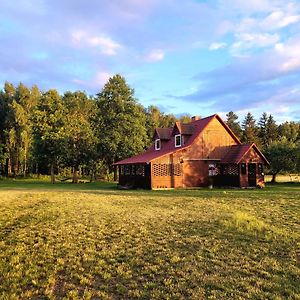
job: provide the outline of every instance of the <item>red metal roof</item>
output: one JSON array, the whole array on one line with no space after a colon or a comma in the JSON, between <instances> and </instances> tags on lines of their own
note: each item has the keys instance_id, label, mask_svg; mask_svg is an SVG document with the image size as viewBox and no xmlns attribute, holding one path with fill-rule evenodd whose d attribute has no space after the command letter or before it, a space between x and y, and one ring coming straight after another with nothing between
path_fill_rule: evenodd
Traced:
<instances>
[{"instance_id":1,"label":"red metal roof","mask_svg":"<svg viewBox=\"0 0 300 300\"><path fill-rule=\"evenodd\" d=\"M168 140L170 139L172 134L172 129L174 128L156 128L155 131L154 136L158 135L157 136L158 138L162 140Z\"/></svg>"},{"instance_id":2,"label":"red metal roof","mask_svg":"<svg viewBox=\"0 0 300 300\"><path fill-rule=\"evenodd\" d=\"M257 147L254 143L250 144L246 144L234 145L230 146L230 149L226 155L221 159L220 163L225 163L223 164L229 163L236 164L240 163L240 162L246 153L252 148L254 148L259 155L260 156L261 156L266 163L269 164L269 163L265 157Z\"/></svg>"},{"instance_id":3,"label":"red metal roof","mask_svg":"<svg viewBox=\"0 0 300 300\"><path fill-rule=\"evenodd\" d=\"M148 163L153 160L163 156L189 147L209 123L210 121L216 117L224 124L226 125L218 115L213 115L208 117L190 122L189 125L193 127L193 131L192 134L185 145L182 147L175 147L175 137L171 136L169 140L165 142L162 142L161 149L159 150L155 150L154 145L148 148L145 152L135 156L125 159L114 164L115 165L133 164L144 163ZM238 142L240 141L235 137Z\"/></svg>"}]
</instances>

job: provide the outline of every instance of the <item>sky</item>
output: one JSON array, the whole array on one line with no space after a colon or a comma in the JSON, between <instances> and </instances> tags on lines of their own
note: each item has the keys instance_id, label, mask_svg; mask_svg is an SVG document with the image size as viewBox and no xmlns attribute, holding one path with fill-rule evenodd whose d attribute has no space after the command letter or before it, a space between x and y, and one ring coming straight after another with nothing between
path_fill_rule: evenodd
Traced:
<instances>
[{"instance_id":1,"label":"sky","mask_svg":"<svg viewBox=\"0 0 300 300\"><path fill-rule=\"evenodd\" d=\"M300 121L300 0L202 0L17 0L0 0L0 83L3 88L5 80L16 85L21 82L28 86L35 84L44 91L55 87L59 92L83 90L92 95L98 93L110 77L117 73L122 75L134 90L137 100L146 107L150 105L158 106L164 113L199 115L203 117L217 113L224 117L228 111L233 111L239 115L241 120L248 111L258 119L264 111L274 116L278 123L286 121Z\"/></svg>"}]
</instances>

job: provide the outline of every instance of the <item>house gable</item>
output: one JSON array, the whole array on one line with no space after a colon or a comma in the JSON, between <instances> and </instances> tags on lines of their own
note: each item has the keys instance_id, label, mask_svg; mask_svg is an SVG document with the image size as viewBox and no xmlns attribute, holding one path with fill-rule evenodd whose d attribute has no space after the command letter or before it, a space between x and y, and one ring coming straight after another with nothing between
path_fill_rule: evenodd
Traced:
<instances>
[{"instance_id":1,"label":"house gable","mask_svg":"<svg viewBox=\"0 0 300 300\"><path fill-rule=\"evenodd\" d=\"M265 157L262 153L254 143L250 144L237 145L231 146L227 154L222 158L221 163L225 164L229 164L250 163L263 163L269 165L269 163Z\"/></svg>"},{"instance_id":2,"label":"house gable","mask_svg":"<svg viewBox=\"0 0 300 300\"><path fill-rule=\"evenodd\" d=\"M207 159L211 160L214 159L219 160L229 151L229 146L234 145L240 144L240 141L218 115L214 115L214 116L206 126L200 133L198 137L196 138L188 151L188 155L190 158Z\"/></svg>"}]
</instances>

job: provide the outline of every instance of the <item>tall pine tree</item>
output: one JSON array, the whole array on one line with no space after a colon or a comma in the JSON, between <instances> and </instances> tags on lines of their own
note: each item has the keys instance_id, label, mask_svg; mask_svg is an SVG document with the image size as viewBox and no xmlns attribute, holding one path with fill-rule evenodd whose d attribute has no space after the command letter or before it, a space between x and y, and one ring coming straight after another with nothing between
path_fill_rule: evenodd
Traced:
<instances>
[{"instance_id":1,"label":"tall pine tree","mask_svg":"<svg viewBox=\"0 0 300 300\"><path fill-rule=\"evenodd\" d=\"M226 114L227 119L226 122L226 123L235 134L237 137L241 138L241 136L242 132L241 127L238 121L238 116L232 111L231 111Z\"/></svg>"},{"instance_id":2,"label":"tall pine tree","mask_svg":"<svg viewBox=\"0 0 300 300\"><path fill-rule=\"evenodd\" d=\"M248 112L244 119L242 123L242 127L243 131L242 141L247 143L251 143L253 142L257 144L258 143L257 132L256 121L253 115L249 112Z\"/></svg>"}]
</instances>

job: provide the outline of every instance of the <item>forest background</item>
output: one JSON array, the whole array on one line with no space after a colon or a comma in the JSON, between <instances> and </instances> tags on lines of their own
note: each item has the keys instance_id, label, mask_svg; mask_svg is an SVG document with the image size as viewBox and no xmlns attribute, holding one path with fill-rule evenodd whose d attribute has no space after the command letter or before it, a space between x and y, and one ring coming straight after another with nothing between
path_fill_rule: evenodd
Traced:
<instances>
[{"instance_id":1,"label":"forest background","mask_svg":"<svg viewBox=\"0 0 300 300\"><path fill-rule=\"evenodd\" d=\"M112 179L112 163L139 153L151 145L154 129L158 127L171 127L177 121L185 123L190 122L192 116L185 114L178 116L164 113L156 106L143 107L134 96L134 91L126 82L125 78L118 74L110 78L98 94L91 96L82 91L72 92L68 91L61 95L54 88L43 93L36 85L29 88L20 83L17 87L7 81L0 93L0 175L4 177L26 177L30 175L51 174L51 180L54 184L56 174L66 178L71 177L74 183L78 183L78 174L90 177L91 181L100 178ZM300 172L300 122L287 121L278 125L271 114L263 113L257 121L250 111L239 122L239 117L231 110L226 115L226 123L240 139L244 143L255 143L259 146L271 164L267 172L273 175L272 179L274 183L279 172Z\"/></svg>"}]
</instances>

